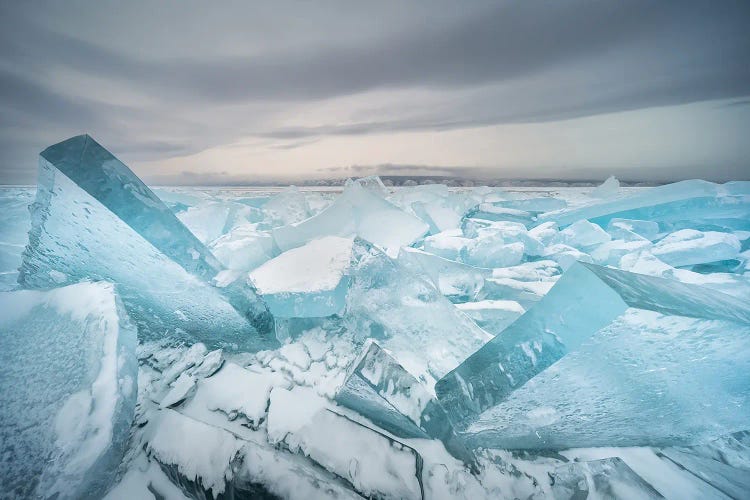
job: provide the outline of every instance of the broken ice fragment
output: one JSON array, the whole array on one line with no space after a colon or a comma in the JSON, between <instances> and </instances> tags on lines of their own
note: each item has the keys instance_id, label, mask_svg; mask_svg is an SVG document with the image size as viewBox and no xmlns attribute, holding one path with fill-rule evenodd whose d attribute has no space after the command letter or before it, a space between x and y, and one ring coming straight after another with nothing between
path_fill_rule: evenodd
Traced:
<instances>
[{"instance_id":1,"label":"broken ice fragment","mask_svg":"<svg viewBox=\"0 0 750 500\"><path fill-rule=\"evenodd\" d=\"M617 457L585 462L575 462L558 467L550 474L552 481L552 492L555 499L564 500L573 500L589 498L612 498L652 500L665 498L657 490L636 473L621 459Z\"/></svg>"},{"instance_id":2,"label":"broken ice fragment","mask_svg":"<svg viewBox=\"0 0 750 500\"><path fill-rule=\"evenodd\" d=\"M537 198L530 198L511 200L506 200L493 202L493 206L525 211L535 214L560 210L566 208L567 204L565 200L559 198L549 197L541 197Z\"/></svg>"},{"instance_id":3,"label":"broken ice fragment","mask_svg":"<svg viewBox=\"0 0 750 500\"><path fill-rule=\"evenodd\" d=\"M694 285L587 264L578 263L569 269L541 301L437 383L435 392L456 426L467 425L478 414L498 405L569 352L578 349L589 337L611 325L630 308L671 316L681 316L726 321L743 325L750 323L750 308L745 301ZM602 362L611 363L612 356L597 355ZM569 397L570 389L560 389L560 397ZM602 444L610 444L605 433L600 433ZM547 399L540 398L541 406L552 406ZM582 446L590 445L581 432ZM576 401L590 401L592 397L582 396ZM636 337L634 347L637 353L639 345ZM622 428L623 438L628 434ZM634 415L642 413L634 409Z\"/></svg>"},{"instance_id":4,"label":"broken ice fragment","mask_svg":"<svg viewBox=\"0 0 750 500\"><path fill-rule=\"evenodd\" d=\"M324 317L339 313L344 309L349 280L347 274L351 260L353 239L335 236L327 236L310 242L302 246L287 251L268 261L249 274L251 280L268 305L271 312L276 316L285 318Z\"/></svg>"},{"instance_id":5,"label":"broken ice fragment","mask_svg":"<svg viewBox=\"0 0 750 500\"><path fill-rule=\"evenodd\" d=\"M335 398L337 403L352 409L364 416L380 427L400 437L410 438L414 437L440 439L454 456L468 463L474 462L473 456L459 441L454 432L447 415L430 391L375 342L371 341L364 346L361 356L351 365L344 383L338 390Z\"/></svg>"},{"instance_id":6,"label":"broken ice fragment","mask_svg":"<svg viewBox=\"0 0 750 500\"><path fill-rule=\"evenodd\" d=\"M343 318L347 328L363 341L368 337L376 339L381 346L391 352L401 365L423 383L431 392L435 381L454 368L464 359L490 339L491 337L439 293L432 284L408 270L368 243L358 239L354 243L351 273L352 277Z\"/></svg>"},{"instance_id":7,"label":"broken ice fragment","mask_svg":"<svg viewBox=\"0 0 750 500\"><path fill-rule=\"evenodd\" d=\"M80 135L49 147L40 154L40 163L46 163L44 177L54 182L56 172L61 173L109 210L160 251L191 273L209 280L220 268L218 262L186 227L181 223L155 194L126 166L88 135Z\"/></svg>"},{"instance_id":8,"label":"broken ice fragment","mask_svg":"<svg viewBox=\"0 0 750 500\"><path fill-rule=\"evenodd\" d=\"M0 441L0 491L22 498L32 497L70 499L98 497L104 494L114 478L128 439L137 396L136 330L115 294L114 286L107 283L81 283L48 291L26 290L0 293Z\"/></svg>"},{"instance_id":9,"label":"broken ice fragment","mask_svg":"<svg viewBox=\"0 0 750 500\"><path fill-rule=\"evenodd\" d=\"M555 221L563 228L584 218L603 227L607 226L610 220L617 218L625 219L646 220L668 224L687 224L682 227L696 227L716 222L727 224L735 229L745 229L750 227L750 197L746 187L732 183L722 185L700 180L688 180L640 191L633 195L562 211L540 215L538 222Z\"/></svg>"},{"instance_id":10,"label":"broken ice fragment","mask_svg":"<svg viewBox=\"0 0 750 500\"><path fill-rule=\"evenodd\" d=\"M332 204L318 214L303 221L273 229L273 238L282 251L297 247L324 236L338 236L345 237L358 236L386 250L395 255L400 247L410 245L427 232L430 227L418 218L401 210L373 192L357 184L350 184L345 190Z\"/></svg>"},{"instance_id":11,"label":"broken ice fragment","mask_svg":"<svg viewBox=\"0 0 750 500\"><path fill-rule=\"evenodd\" d=\"M78 136L48 148L40 155L38 196L32 208L32 226L18 282L27 288L44 288L91 279L115 282L130 317L136 323L142 338L158 339L167 335L190 342L203 341L215 345L254 350L277 345L273 332L273 321L265 306L250 287L239 283L219 290L207 283L222 268L210 253L148 188L123 164L88 136Z\"/></svg>"},{"instance_id":12,"label":"broken ice fragment","mask_svg":"<svg viewBox=\"0 0 750 500\"><path fill-rule=\"evenodd\" d=\"M618 179L614 176L610 176L600 185L590 192L590 196L596 198L611 198L617 195L620 189L620 183Z\"/></svg>"},{"instance_id":13,"label":"broken ice fragment","mask_svg":"<svg viewBox=\"0 0 750 500\"><path fill-rule=\"evenodd\" d=\"M671 266L678 267L726 260L735 258L740 251L741 247L739 240L734 234L728 233L711 231L703 232L690 229L685 229L670 234L655 244L650 253Z\"/></svg>"},{"instance_id":14,"label":"broken ice fragment","mask_svg":"<svg viewBox=\"0 0 750 500\"><path fill-rule=\"evenodd\" d=\"M421 479L422 458L414 449L387 436L328 409L324 400L313 393L311 389L296 386L290 391L279 387L272 391L268 420L268 438L273 443L284 446L292 452L304 454L324 468L351 483L357 491L366 496L412 499L423 498Z\"/></svg>"},{"instance_id":15,"label":"broken ice fragment","mask_svg":"<svg viewBox=\"0 0 750 500\"><path fill-rule=\"evenodd\" d=\"M426 276L440 292L454 302L461 302L474 299L482 288L484 284L484 276L489 274L488 270L479 269L469 265L450 260L416 249L405 247L399 252L398 262L411 271L418 275Z\"/></svg>"},{"instance_id":16,"label":"broken ice fragment","mask_svg":"<svg viewBox=\"0 0 750 500\"><path fill-rule=\"evenodd\" d=\"M311 216L311 212L305 195L295 186L290 186L269 199L263 206L263 210L266 215L266 220L271 223L272 227L282 226L303 221Z\"/></svg>"},{"instance_id":17,"label":"broken ice fragment","mask_svg":"<svg viewBox=\"0 0 750 500\"><path fill-rule=\"evenodd\" d=\"M652 241L656 239L659 232L659 224L653 221L618 219L611 219L607 226L607 231L615 238L628 240L633 239L633 235L638 236Z\"/></svg>"},{"instance_id":18,"label":"broken ice fragment","mask_svg":"<svg viewBox=\"0 0 750 500\"><path fill-rule=\"evenodd\" d=\"M562 243L574 247L580 250L586 250L611 240L611 236L599 226L586 220L581 220L564 229L558 234Z\"/></svg>"},{"instance_id":19,"label":"broken ice fragment","mask_svg":"<svg viewBox=\"0 0 750 500\"><path fill-rule=\"evenodd\" d=\"M521 223L527 226L532 225L535 218L530 212L512 208L503 207L490 203L480 203L477 207L466 214L466 217L471 218L481 219L489 221L504 221Z\"/></svg>"},{"instance_id":20,"label":"broken ice fragment","mask_svg":"<svg viewBox=\"0 0 750 500\"><path fill-rule=\"evenodd\" d=\"M744 498L750 491L750 471L732 467L719 461L697 455L686 450L680 450L671 448L662 450L657 454L667 459L701 479L731 498Z\"/></svg>"}]
</instances>

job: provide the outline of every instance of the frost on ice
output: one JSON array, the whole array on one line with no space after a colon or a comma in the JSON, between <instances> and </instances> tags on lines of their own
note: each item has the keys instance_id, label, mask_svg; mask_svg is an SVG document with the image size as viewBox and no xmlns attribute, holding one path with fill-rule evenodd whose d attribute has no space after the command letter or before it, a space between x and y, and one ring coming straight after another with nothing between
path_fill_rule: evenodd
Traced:
<instances>
[{"instance_id":1,"label":"frost on ice","mask_svg":"<svg viewBox=\"0 0 750 500\"><path fill-rule=\"evenodd\" d=\"M73 499L100 496L108 489L125 451L136 404L137 388L136 332L110 283L81 283L48 291L25 290L0 293L0 422L0 490L4 496Z\"/></svg>"}]
</instances>

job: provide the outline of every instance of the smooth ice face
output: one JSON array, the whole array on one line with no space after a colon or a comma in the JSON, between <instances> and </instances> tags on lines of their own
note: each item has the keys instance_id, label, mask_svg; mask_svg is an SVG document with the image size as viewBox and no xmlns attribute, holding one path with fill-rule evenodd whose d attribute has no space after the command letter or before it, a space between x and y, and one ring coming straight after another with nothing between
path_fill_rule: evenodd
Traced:
<instances>
[{"instance_id":1,"label":"smooth ice face","mask_svg":"<svg viewBox=\"0 0 750 500\"><path fill-rule=\"evenodd\" d=\"M557 282L547 295L521 317L436 384L437 396L457 426L467 425L476 415L499 404L568 353L577 349L590 337L610 324L630 307L665 314L744 323L750 323L750 309L746 302L699 286L592 265L579 263L570 268Z\"/></svg>"},{"instance_id":2,"label":"smooth ice face","mask_svg":"<svg viewBox=\"0 0 750 500\"><path fill-rule=\"evenodd\" d=\"M484 276L490 274L488 269L479 269L469 265L450 260L416 249L405 247L400 250L398 257L398 262L413 273L427 277L438 290L452 301L461 302L475 299L484 285Z\"/></svg>"},{"instance_id":3,"label":"smooth ice face","mask_svg":"<svg viewBox=\"0 0 750 500\"><path fill-rule=\"evenodd\" d=\"M137 392L136 330L119 301L111 284L101 282L77 284L44 292L27 290L0 293L0 443L0 490L5 494L21 498L33 497L71 499L100 497L111 484L125 449L135 408Z\"/></svg>"},{"instance_id":4,"label":"smooth ice face","mask_svg":"<svg viewBox=\"0 0 750 500\"><path fill-rule=\"evenodd\" d=\"M732 259L738 256L741 249L740 241L734 234L712 231L704 232L688 229L684 229L670 234L655 244L650 252L664 262L675 267L687 266Z\"/></svg>"},{"instance_id":5,"label":"smooth ice face","mask_svg":"<svg viewBox=\"0 0 750 500\"><path fill-rule=\"evenodd\" d=\"M137 324L141 337L154 339L169 336L190 342L202 341L212 345L253 350L274 345L272 318L251 287L238 283L223 289L216 288L206 282L220 267L211 254L126 167L87 136L80 136L47 149L40 158L39 181L36 201L32 207L32 226L18 282L26 288L45 288L91 279L115 282L130 317ZM91 192L84 190L46 157L59 162L62 168L81 181ZM84 162L73 164L72 152L76 150Z\"/></svg>"},{"instance_id":6,"label":"smooth ice face","mask_svg":"<svg viewBox=\"0 0 750 500\"><path fill-rule=\"evenodd\" d=\"M428 232L429 226L418 218L405 212L371 191L355 183L348 186L342 194L328 207L316 215L301 222L276 228L272 232L275 242L282 251L297 247L324 236L338 236L345 237L358 236L386 250L395 255L401 246L408 246Z\"/></svg>"},{"instance_id":7,"label":"smooth ice face","mask_svg":"<svg viewBox=\"0 0 750 500\"><path fill-rule=\"evenodd\" d=\"M343 316L347 328L363 340L369 337L376 339L381 346L391 352L401 365L425 385L431 393L435 381L457 366L464 359L490 339L490 335L483 331L436 290L433 285L409 271L382 252L362 240L355 240L351 273L352 279L347 297L347 304Z\"/></svg>"},{"instance_id":8,"label":"smooth ice face","mask_svg":"<svg viewBox=\"0 0 750 500\"><path fill-rule=\"evenodd\" d=\"M539 216L538 222L555 221L561 228L585 219L605 228L612 219L623 219L646 220L674 226L678 229L684 227L699 227L717 224L736 229L747 229L750 225L750 193L746 186L736 183L729 183L722 185L700 180L689 180L656 187L629 196L571 209L547 213Z\"/></svg>"},{"instance_id":9,"label":"smooth ice face","mask_svg":"<svg viewBox=\"0 0 750 500\"><path fill-rule=\"evenodd\" d=\"M348 272L352 255L353 239L334 236L328 236L310 242L300 247L289 250L268 261L250 273L250 279L266 302L274 316L288 318L323 317L339 313L344 309L349 280Z\"/></svg>"},{"instance_id":10,"label":"smooth ice face","mask_svg":"<svg viewBox=\"0 0 750 500\"><path fill-rule=\"evenodd\" d=\"M617 446L669 446L694 444L707 441L719 435L750 428L750 322L740 323L724 320L694 318L635 308L628 309L595 334L576 351L569 354L508 395L506 399L483 413L466 430L465 438L475 446L508 448L559 449L576 447Z\"/></svg>"},{"instance_id":11,"label":"smooth ice face","mask_svg":"<svg viewBox=\"0 0 750 500\"><path fill-rule=\"evenodd\" d=\"M125 165L88 135L80 135L51 146L40 153L40 164L45 163L62 174L95 199L156 248L189 272L208 280L221 269L220 264L194 235L178 220L167 206Z\"/></svg>"}]
</instances>

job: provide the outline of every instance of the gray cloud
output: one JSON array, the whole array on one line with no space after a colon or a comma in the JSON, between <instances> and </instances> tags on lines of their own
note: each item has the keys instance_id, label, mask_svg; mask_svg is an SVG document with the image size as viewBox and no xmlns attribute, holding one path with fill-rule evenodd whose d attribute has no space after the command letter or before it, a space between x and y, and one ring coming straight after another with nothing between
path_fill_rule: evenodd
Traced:
<instances>
[{"instance_id":1,"label":"gray cloud","mask_svg":"<svg viewBox=\"0 0 750 500\"><path fill-rule=\"evenodd\" d=\"M168 28L160 40L180 49L145 52L142 43L114 45L101 37L81 36L87 23L97 23L102 12L93 5L76 4L74 16L44 16L42 3L0 5L0 111L4 117L0 129L0 182L17 178L20 164L27 160L31 176L36 153L47 144L87 130L132 159L153 159L192 153L233 141L245 135L288 141L271 147L291 150L318 138L333 135L362 135L413 130L443 130L495 124L551 121L603 113L750 95L750 37L746 35L750 5L745 1L613 2L573 0L545 3L518 1L461 4L462 14L456 4L417 3L399 16L399 4L383 5L383 12L398 28L369 31L361 36L340 26L359 23L373 12L358 12L333 2L316 8L294 3L279 8L269 28L252 16L260 7L245 2L235 13L247 21L247 31L270 29L270 37L257 37L247 54L218 47L213 51L180 29L199 17L189 9L152 9L150 4L141 4L142 15ZM446 99L440 106L417 102L413 114L394 113L342 124L324 121L314 126L276 126L273 113L311 102L375 91L404 89L444 92ZM96 78L98 99L83 97L57 78L61 71L76 78ZM308 43L304 33L285 33L285 22L297 9L301 18L308 16L315 41ZM124 15L121 21L125 33L147 21ZM207 29L221 32L223 24L206 16ZM122 88L149 99L123 98ZM434 9L445 9L443 17L428 17Z\"/></svg>"}]
</instances>

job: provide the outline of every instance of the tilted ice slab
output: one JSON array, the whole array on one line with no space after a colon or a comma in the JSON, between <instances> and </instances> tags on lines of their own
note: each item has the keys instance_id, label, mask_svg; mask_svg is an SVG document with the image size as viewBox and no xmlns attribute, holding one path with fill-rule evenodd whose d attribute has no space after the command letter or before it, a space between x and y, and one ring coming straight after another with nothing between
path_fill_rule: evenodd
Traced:
<instances>
[{"instance_id":1,"label":"tilted ice slab","mask_svg":"<svg viewBox=\"0 0 750 500\"><path fill-rule=\"evenodd\" d=\"M617 218L654 221L664 223L687 223L689 228L701 224L722 221L737 229L747 228L750 224L750 190L745 182L732 182L722 185L700 180L688 180L643 190L631 196L561 211L547 213L539 216L538 222L554 221L562 228L585 218L603 227L607 226L610 220Z\"/></svg>"},{"instance_id":2,"label":"tilted ice slab","mask_svg":"<svg viewBox=\"0 0 750 500\"><path fill-rule=\"evenodd\" d=\"M276 228L272 232L275 242L282 251L301 246L310 241L326 236L339 236L343 237L358 236L382 248L395 255L401 246L408 246L428 232L429 226L418 218L401 210L370 190L355 183L347 187L334 203L316 215L301 222Z\"/></svg>"},{"instance_id":3,"label":"tilted ice slab","mask_svg":"<svg viewBox=\"0 0 750 500\"><path fill-rule=\"evenodd\" d=\"M750 320L750 308L746 301L697 286L578 262L567 271L544 298L506 329L436 384L437 396L457 426L467 426L481 413L501 405L532 380L570 352L579 349L585 341L601 330L612 327L629 308L676 318L679 324L683 317L722 321L733 325L739 341ZM690 346L683 346L676 336L671 347L675 356L682 352L687 355L679 361L688 362L692 353ZM631 341L634 355L648 351L650 346L636 336ZM561 389L560 397L568 401L590 401L591 397L569 398L571 389ZM613 444L607 440L617 438L598 429L601 444ZM613 354L598 353L597 362L612 363ZM513 446L534 446L540 443L518 440ZM579 362L587 367L595 365L590 355ZM581 445L588 444L588 433L581 432ZM545 399L537 399L537 407L549 406ZM650 434L643 432L639 444L644 444ZM622 427L617 430L625 437L628 429ZM645 369L659 369L645 361ZM678 435L684 435L685 429L679 429ZM547 439L543 445L552 446ZM493 425L488 419L487 429ZM665 399L664 405L673 401ZM719 372L712 372L720 379ZM602 349L609 350L605 343Z\"/></svg>"},{"instance_id":4,"label":"tilted ice slab","mask_svg":"<svg viewBox=\"0 0 750 500\"><path fill-rule=\"evenodd\" d=\"M38 196L32 208L32 226L18 282L27 288L44 288L89 279L114 281L131 318L138 326L140 335L146 338L161 338L168 334L190 341L202 341L214 345L255 349L276 345L271 316L252 288L240 282L222 290L207 283L223 268L213 256L145 185L123 164L88 136L78 136L48 148L40 154Z\"/></svg>"},{"instance_id":5,"label":"tilted ice slab","mask_svg":"<svg viewBox=\"0 0 750 500\"><path fill-rule=\"evenodd\" d=\"M513 392L505 400L481 414L466 430L469 442L479 446L553 449L600 446L669 446L701 443L726 433L748 428L750 422L750 324L714 319L710 320L628 307L625 312L595 334L576 351L569 354Z\"/></svg>"},{"instance_id":6,"label":"tilted ice slab","mask_svg":"<svg viewBox=\"0 0 750 500\"><path fill-rule=\"evenodd\" d=\"M457 366L468 356L492 338L452 304L430 283L408 270L376 248L364 241L357 239L354 244L351 272L352 277L343 318L347 328L362 340L369 337L377 340L381 346L391 352L401 365L425 385L431 393L435 381Z\"/></svg>"},{"instance_id":7,"label":"tilted ice slab","mask_svg":"<svg viewBox=\"0 0 750 500\"><path fill-rule=\"evenodd\" d=\"M472 454L455 434L447 414L430 390L400 365L396 359L372 340L365 345L362 352L349 369L344 383L337 391L335 399L338 404L353 409L380 427L400 437L413 438L440 439L451 454L467 463L472 463L474 459Z\"/></svg>"},{"instance_id":8,"label":"tilted ice slab","mask_svg":"<svg viewBox=\"0 0 750 500\"><path fill-rule=\"evenodd\" d=\"M353 238L346 238L335 236L327 236L310 242L300 247L291 249L268 261L250 273L250 279L269 307L274 316L286 318L293 317L324 317L341 312L344 309L349 282L348 272L352 255Z\"/></svg>"},{"instance_id":9,"label":"tilted ice slab","mask_svg":"<svg viewBox=\"0 0 750 500\"><path fill-rule=\"evenodd\" d=\"M26 290L0 293L0 475L0 491L12 497L76 499L100 497L111 484L125 449L135 408L137 391L136 331L115 293L113 285L101 282L77 284L48 291Z\"/></svg>"}]
</instances>

